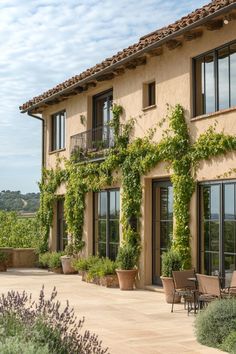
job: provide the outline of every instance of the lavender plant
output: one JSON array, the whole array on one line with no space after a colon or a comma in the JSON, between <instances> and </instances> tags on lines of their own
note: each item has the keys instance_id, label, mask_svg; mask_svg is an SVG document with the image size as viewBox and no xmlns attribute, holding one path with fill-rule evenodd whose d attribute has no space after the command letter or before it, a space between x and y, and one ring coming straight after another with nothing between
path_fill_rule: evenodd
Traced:
<instances>
[{"instance_id":1,"label":"lavender plant","mask_svg":"<svg viewBox=\"0 0 236 354\"><path fill-rule=\"evenodd\" d=\"M49 298L45 298L44 287L40 291L38 302L32 300L32 297L25 292L20 293L16 291L10 291L5 295L4 293L0 298L0 346L9 345L9 338L11 338L10 345L13 338L16 338L14 345L19 341L29 347L34 347L41 348L43 353L48 351L51 354L108 354L108 349L102 348L102 344L97 335L93 334L86 330L84 333L80 333L84 323L84 318L79 320L75 317L74 309L70 307L68 301L65 307L61 309L61 303L56 299L57 295L56 289L54 288ZM28 351L22 351L22 354Z\"/></svg>"}]
</instances>

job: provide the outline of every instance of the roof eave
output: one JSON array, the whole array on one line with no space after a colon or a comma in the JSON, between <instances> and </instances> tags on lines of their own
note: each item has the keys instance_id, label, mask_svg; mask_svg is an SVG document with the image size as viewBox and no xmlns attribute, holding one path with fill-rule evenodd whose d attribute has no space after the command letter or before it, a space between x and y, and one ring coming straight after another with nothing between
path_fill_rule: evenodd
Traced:
<instances>
[{"instance_id":1,"label":"roof eave","mask_svg":"<svg viewBox=\"0 0 236 354\"><path fill-rule=\"evenodd\" d=\"M143 54L144 54L150 50L155 49L159 47L169 40L179 36L186 32L203 25L210 20L214 18L222 15L236 8L236 3L232 3L214 13L207 16L197 21L192 24L181 29L146 47L129 56L106 68L96 73L91 75L86 78L67 88L58 92L27 108L28 109L21 110L21 113L25 113L29 111L33 111L35 109L39 107L43 104L56 98L62 94L69 92L77 87L82 85L94 79L102 74L105 74L130 61L131 60L136 58Z\"/></svg>"}]
</instances>

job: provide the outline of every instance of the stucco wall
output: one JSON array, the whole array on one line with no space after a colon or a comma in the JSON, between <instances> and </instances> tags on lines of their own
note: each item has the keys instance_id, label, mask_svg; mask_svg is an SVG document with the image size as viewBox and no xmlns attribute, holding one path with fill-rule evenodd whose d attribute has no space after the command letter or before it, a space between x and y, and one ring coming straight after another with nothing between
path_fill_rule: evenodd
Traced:
<instances>
[{"instance_id":1,"label":"stucco wall","mask_svg":"<svg viewBox=\"0 0 236 354\"><path fill-rule=\"evenodd\" d=\"M96 88L88 90L87 94L80 94L61 103L46 109L43 116L46 122L46 149L47 155L46 164L48 168L55 166L57 153L50 153L50 115L63 109L67 111L66 126L66 149L57 155L69 157L70 136L84 131L91 128L92 123L92 96L113 87L113 97L115 102L123 107L124 111L121 123L125 122L131 117L137 118L135 129L135 136L144 136L149 128L154 127L166 115L167 109L166 104L174 105L179 103L183 106L192 141L196 140L203 131L217 120L216 130L236 135L236 109L232 109L199 118L193 118L192 103L192 58L214 48L236 39L236 21L232 21L220 30L214 31L204 30L203 36L190 42L184 42L182 47L171 51L166 48L161 56L146 59L148 64L138 67L134 70L126 70L125 74L118 76L114 79L98 85ZM142 179L144 194L142 206L142 214L141 227L143 251L140 261L140 285L151 284L151 212L152 208L151 197L151 180L169 176L165 165L161 163ZM235 167L236 152L201 163L196 176L198 181L217 179L230 169ZM191 222L190 226L193 237L191 241L192 245L193 265L196 266L197 258L197 202L195 193L192 198L191 205ZM143 110L143 84L151 80L156 80L156 107L148 110ZM86 199L85 226L84 234L87 240L87 254L92 252L92 194L89 194ZM155 136L156 142L160 139L163 131L166 127L164 123L163 128L158 127ZM84 115L86 119L86 126L81 125L80 115ZM66 190L62 186L57 194L63 194ZM234 172L229 178L236 178L236 174Z\"/></svg>"}]
</instances>

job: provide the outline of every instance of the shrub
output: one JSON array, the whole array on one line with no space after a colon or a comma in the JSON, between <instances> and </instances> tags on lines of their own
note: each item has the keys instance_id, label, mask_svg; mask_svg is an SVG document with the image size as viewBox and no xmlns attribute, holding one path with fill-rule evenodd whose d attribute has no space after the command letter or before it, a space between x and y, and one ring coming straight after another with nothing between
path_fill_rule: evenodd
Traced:
<instances>
[{"instance_id":1,"label":"shrub","mask_svg":"<svg viewBox=\"0 0 236 354\"><path fill-rule=\"evenodd\" d=\"M6 264L8 259L8 254L4 253L5 252L0 252L0 263L2 264Z\"/></svg>"},{"instance_id":2,"label":"shrub","mask_svg":"<svg viewBox=\"0 0 236 354\"><path fill-rule=\"evenodd\" d=\"M80 320L76 319L73 309L70 308L68 301L65 308L61 310L61 306L60 302L56 300L57 293L54 289L49 299L45 299L44 289L42 289L37 302L32 301L30 297L25 292L21 293L13 291L9 291L6 296L3 294L0 298L0 350L1 354L14 354L18 353L31 354L106 354L108 349L103 349L100 342L95 334L91 334L88 330L81 334L81 330L84 323L84 319Z\"/></svg>"},{"instance_id":3,"label":"shrub","mask_svg":"<svg viewBox=\"0 0 236 354\"><path fill-rule=\"evenodd\" d=\"M95 262L89 265L88 272L88 278L91 279L98 277L103 277L103 276L116 274L115 270L117 267L117 263L107 258L100 258Z\"/></svg>"},{"instance_id":4,"label":"shrub","mask_svg":"<svg viewBox=\"0 0 236 354\"><path fill-rule=\"evenodd\" d=\"M62 266L61 261L61 259L60 259L63 254L64 256L64 253L62 252L53 252L49 253L48 265L50 269L55 268L60 268Z\"/></svg>"},{"instance_id":5,"label":"shrub","mask_svg":"<svg viewBox=\"0 0 236 354\"><path fill-rule=\"evenodd\" d=\"M20 218L16 212L10 212L0 211L0 226L1 224L0 233L0 247L28 248L37 248L39 245L40 236L39 235L39 227L37 218Z\"/></svg>"},{"instance_id":6,"label":"shrub","mask_svg":"<svg viewBox=\"0 0 236 354\"><path fill-rule=\"evenodd\" d=\"M228 352L232 354L236 354L236 331L233 331L225 338L221 346L220 347L221 350Z\"/></svg>"},{"instance_id":7,"label":"shrub","mask_svg":"<svg viewBox=\"0 0 236 354\"><path fill-rule=\"evenodd\" d=\"M162 254L162 276L165 277L172 277L172 271L174 271L181 270L182 266L181 258L179 254L175 251L171 249Z\"/></svg>"},{"instance_id":8,"label":"shrub","mask_svg":"<svg viewBox=\"0 0 236 354\"><path fill-rule=\"evenodd\" d=\"M115 262L111 260L108 258L102 258L101 261L100 276L112 275L116 274L116 270L118 266L117 262Z\"/></svg>"},{"instance_id":9,"label":"shrub","mask_svg":"<svg viewBox=\"0 0 236 354\"><path fill-rule=\"evenodd\" d=\"M88 273L88 278L91 279L98 277L102 277L108 275L112 275L116 273L115 270L117 267L117 262L115 262L107 258L100 258L96 256L91 256L87 258L83 258L76 260L75 259L72 263L73 267L78 271L87 271Z\"/></svg>"},{"instance_id":10,"label":"shrub","mask_svg":"<svg viewBox=\"0 0 236 354\"><path fill-rule=\"evenodd\" d=\"M17 354L21 353L26 354L50 354L50 352L47 345L38 347L38 344L30 340L26 342L26 341L22 340L22 338L17 336L13 336L15 337L8 337L3 341L5 342L0 342L0 353L3 354Z\"/></svg>"},{"instance_id":11,"label":"shrub","mask_svg":"<svg viewBox=\"0 0 236 354\"><path fill-rule=\"evenodd\" d=\"M75 270L80 271L87 271L94 265L98 262L99 262L99 257L95 256L91 256L87 258L81 258L72 262L72 264Z\"/></svg>"},{"instance_id":12,"label":"shrub","mask_svg":"<svg viewBox=\"0 0 236 354\"><path fill-rule=\"evenodd\" d=\"M49 266L50 252L46 252L46 253L39 254L39 267L42 268L48 268Z\"/></svg>"},{"instance_id":13,"label":"shrub","mask_svg":"<svg viewBox=\"0 0 236 354\"><path fill-rule=\"evenodd\" d=\"M236 301L235 297L230 299L224 299L216 300L209 304L207 308L199 313L196 319L195 324L197 339L200 343L208 346L215 347L220 347L222 344L225 338L229 336L231 332L234 332L236 327ZM228 341L232 341L231 336Z\"/></svg>"},{"instance_id":14,"label":"shrub","mask_svg":"<svg viewBox=\"0 0 236 354\"><path fill-rule=\"evenodd\" d=\"M136 265L137 264L138 256L136 248L128 244L123 244L119 249L117 260L118 267L123 270L129 270L133 269Z\"/></svg>"},{"instance_id":15,"label":"shrub","mask_svg":"<svg viewBox=\"0 0 236 354\"><path fill-rule=\"evenodd\" d=\"M65 254L68 256L72 256L70 257L77 256L80 251L81 253L81 251L83 248L85 244L85 242L83 241L76 243L69 243L65 248Z\"/></svg>"}]
</instances>

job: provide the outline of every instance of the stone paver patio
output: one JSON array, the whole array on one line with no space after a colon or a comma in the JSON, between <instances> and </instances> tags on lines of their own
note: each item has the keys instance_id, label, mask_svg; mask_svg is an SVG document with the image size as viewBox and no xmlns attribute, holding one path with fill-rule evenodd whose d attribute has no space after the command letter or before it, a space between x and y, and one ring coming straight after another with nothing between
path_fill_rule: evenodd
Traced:
<instances>
[{"instance_id":1,"label":"stone paver patio","mask_svg":"<svg viewBox=\"0 0 236 354\"><path fill-rule=\"evenodd\" d=\"M46 293L50 293L54 285L58 291L58 299L64 303L68 299L71 306L73 306L79 318L85 316L85 322L84 329L87 329L98 334L104 346L108 346L110 354L157 354L161 353L176 354L186 353L193 354L202 353L206 354L211 353L223 353L220 351L202 346L196 342L193 329L194 315L188 316L182 305L176 305L174 313L170 313L170 305L166 304L164 300L164 294L156 292L141 290L125 292L118 289L109 289L90 284L84 283L78 275L59 275L39 269L12 269L5 273L0 273L0 293L6 292L10 289L31 292L35 298L39 293L39 291L44 283Z\"/></svg>"}]
</instances>

